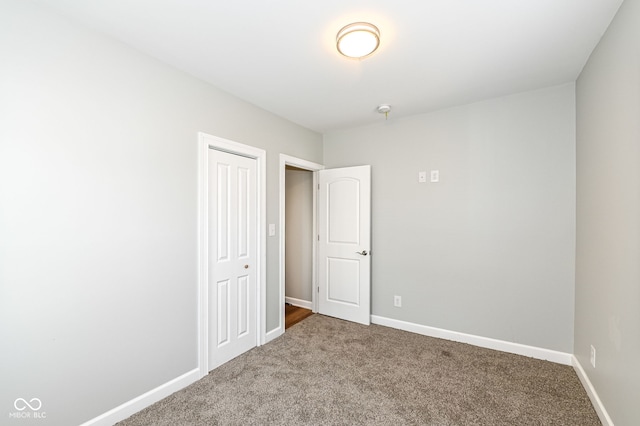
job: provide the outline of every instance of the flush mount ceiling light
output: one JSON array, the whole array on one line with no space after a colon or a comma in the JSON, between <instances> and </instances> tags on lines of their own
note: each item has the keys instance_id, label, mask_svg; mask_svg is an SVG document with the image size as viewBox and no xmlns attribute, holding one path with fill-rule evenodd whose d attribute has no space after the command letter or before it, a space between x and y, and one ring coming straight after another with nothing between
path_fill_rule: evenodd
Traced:
<instances>
[{"instance_id":1,"label":"flush mount ceiling light","mask_svg":"<svg viewBox=\"0 0 640 426\"><path fill-rule=\"evenodd\" d=\"M363 22L358 22L347 25L340 30L337 35L337 48L340 53L347 57L360 59L367 56L374 52L378 47L380 42L380 33L377 27L369 23Z\"/></svg>"}]
</instances>

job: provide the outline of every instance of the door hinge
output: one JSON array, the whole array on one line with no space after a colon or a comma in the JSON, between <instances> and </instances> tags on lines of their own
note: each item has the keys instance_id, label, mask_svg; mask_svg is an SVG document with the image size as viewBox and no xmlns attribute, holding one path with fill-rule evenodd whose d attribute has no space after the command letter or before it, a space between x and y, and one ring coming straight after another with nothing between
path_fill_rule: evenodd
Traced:
<instances>
[{"instance_id":1,"label":"door hinge","mask_svg":"<svg viewBox=\"0 0 640 426\"><path fill-rule=\"evenodd\" d=\"M320 236L318 233L317 237L317 241L320 241Z\"/></svg>"}]
</instances>

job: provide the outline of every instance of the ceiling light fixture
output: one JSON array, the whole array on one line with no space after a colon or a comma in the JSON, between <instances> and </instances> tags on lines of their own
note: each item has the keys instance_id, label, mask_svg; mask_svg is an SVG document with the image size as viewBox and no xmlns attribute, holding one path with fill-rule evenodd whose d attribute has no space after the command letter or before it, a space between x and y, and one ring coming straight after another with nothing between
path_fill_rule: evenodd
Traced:
<instances>
[{"instance_id":1,"label":"ceiling light fixture","mask_svg":"<svg viewBox=\"0 0 640 426\"><path fill-rule=\"evenodd\" d=\"M363 22L357 22L345 26L337 33L337 50L343 55L352 58L360 59L369 55L377 49L380 43L380 33L377 27L369 23Z\"/></svg>"}]
</instances>

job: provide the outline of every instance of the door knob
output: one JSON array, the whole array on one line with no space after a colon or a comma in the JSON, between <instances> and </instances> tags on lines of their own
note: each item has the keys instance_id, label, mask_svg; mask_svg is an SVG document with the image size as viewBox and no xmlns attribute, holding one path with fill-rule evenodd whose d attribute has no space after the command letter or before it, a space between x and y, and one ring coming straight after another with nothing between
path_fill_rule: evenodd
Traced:
<instances>
[{"instance_id":1,"label":"door knob","mask_svg":"<svg viewBox=\"0 0 640 426\"><path fill-rule=\"evenodd\" d=\"M364 250L360 252L355 252L358 254L363 256L367 256L368 254L369 253L365 250Z\"/></svg>"},{"instance_id":2,"label":"door knob","mask_svg":"<svg viewBox=\"0 0 640 426\"><path fill-rule=\"evenodd\" d=\"M248 263L247 265L246 263L244 266L244 269L248 269L249 267Z\"/></svg>"}]
</instances>

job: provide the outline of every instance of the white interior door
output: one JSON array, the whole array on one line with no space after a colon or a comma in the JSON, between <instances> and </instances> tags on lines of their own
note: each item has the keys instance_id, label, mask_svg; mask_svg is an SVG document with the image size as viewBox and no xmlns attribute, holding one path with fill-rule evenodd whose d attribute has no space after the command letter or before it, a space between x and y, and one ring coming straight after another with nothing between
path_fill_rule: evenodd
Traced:
<instances>
[{"instance_id":1,"label":"white interior door","mask_svg":"<svg viewBox=\"0 0 640 426\"><path fill-rule=\"evenodd\" d=\"M370 233L371 229L370 208L371 189L370 178L370 166L353 167L323 170L319 171L319 290L318 307L319 313L368 325L370 321L370 274L371 260Z\"/></svg>"},{"instance_id":2,"label":"white interior door","mask_svg":"<svg viewBox=\"0 0 640 426\"><path fill-rule=\"evenodd\" d=\"M256 321L257 301L257 189L256 160L215 150L209 149L209 281L208 286L209 371L252 348L257 344L257 325Z\"/></svg>"}]
</instances>

